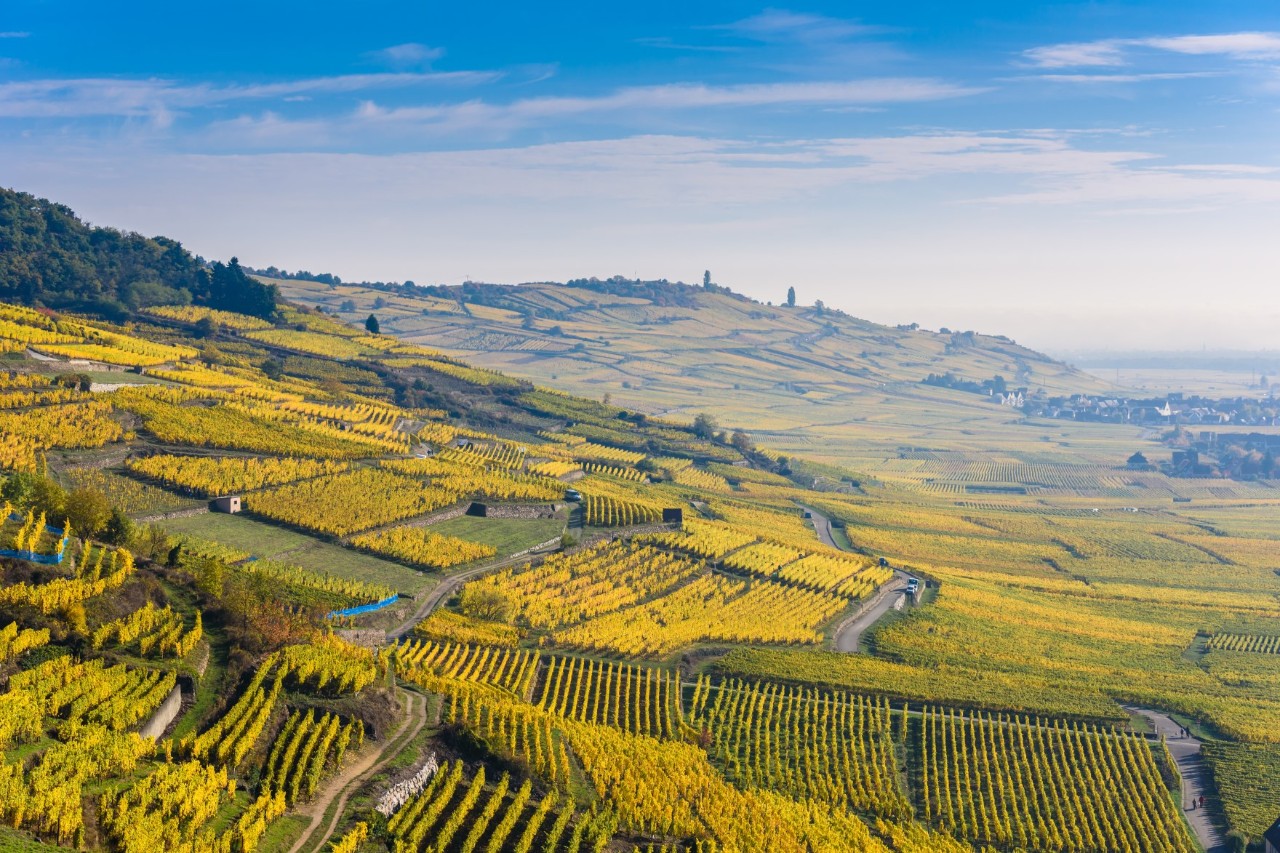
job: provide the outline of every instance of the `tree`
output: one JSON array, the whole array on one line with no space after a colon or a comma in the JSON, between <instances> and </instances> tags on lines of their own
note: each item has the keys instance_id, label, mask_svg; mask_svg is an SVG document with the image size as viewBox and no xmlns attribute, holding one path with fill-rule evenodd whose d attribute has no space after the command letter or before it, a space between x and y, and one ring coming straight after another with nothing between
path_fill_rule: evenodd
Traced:
<instances>
[{"instance_id":1,"label":"tree","mask_svg":"<svg viewBox=\"0 0 1280 853\"><path fill-rule=\"evenodd\" d=\"M708 269L707 271L704 271L703 282L703 288L710 289L712 285L711 280L711 275Z\"/></svg>"},{"instance_id":2,"label":"tree","mask_svg":"<svg viewBox=\"0 0 1280 853\"><path fill-rule=\"evenodd\" d=\"M378 320L374 314L370 314L365 323L366 330L371 334L380 334L380 325Z\"/></svg>"},{"instance_id":3,"label":"tree","mask_svg":"<svg viewBox=\"0 0 1280 853\"><path fill-rule=\"evenodd\" d=\"M1132 468L1144 468L1149 467L1149 461L1141 451L1139 451L1132 454L1127 461L1128 466Z\"/></svg>"},{"instance_id":4,"label":"tree","mask_svg":"<svg viewBox=\"0 0 1280 853\"><path fill-rule=\"evenodd\" d=\"M823 301L819 299L820 300L815 300L814 307L816 313L820 315L825 311L825 305Z\"/></svg>"},{"instance_id":5,"label":"tree","mask_svg":"<svg viewBox=\"0 0 1280 853\"><path fill-rule=\"evenodd\" d=\"M194 332L195 336L202 339L211 337L217 333L217 325L210 316L199 318L194 325Z\"/></svg>"},{"instance_id":6,"label":"tree","mask_svg":"<svg viewBox=\"0 0 1280 853\"><path fill-rule=\"evenodd\" d=\"M788 287L786 303L788 307L794 307L796 303L796 294L794 286Z\"/></svg>"},{"instance_id":7,"label":"tree","mask_svg":"<svg viewBox=\"0 0 1280 853\"><path fill-rule=\"evenodd\" d=\"M37 512L44 512L48 521L55 524L65 516L67 496L66 492L58 482L46 475L35 478L29 498L30 507ZM83 532L83 528L76 527L77 532Z\"/></svg>"},{"instance_id":8,"label":"tree","mask_svg":"<svg viewBox=\"0 0 1280 853\"><path fill-rule=\"evenodd\" d=\"M21 507L29 505L36 490L37 475L29 473L29 471L18 471L18 473L10 474L4 483L4 488L0 488L0 497L16 506Z\"/></svg>"},{"instance_id":9,"label":"tree","mask_svg":"<svg viewBox=\"0 0 1280 853\"><path fill-rule=\"evenodd\" d=\"M745 454L754 453L755 447L748 435L739 430L733 432L730 439L730 444L736 449Z\"/></svg>"},{"instance_id":10,"label":"tree","mask_svg":"<svg viewBox=\"0 0 1280 853\"><path fill-rule=\"evenodd\" d=\"M275 318L279 289L274 285L268 285L248 276L240 266L237 258L233 257L226 265L219 262L214 263L209 273L209 296L207 301L210 306L218 309L251 315L270 320Z\"/></svg>"},{"instance_id":11,"label":"tree","mask_svg":"<svg viewBox=\"0 0 1280 853\"><path fill-rule=\"evenodd\" d=\"M513 605L507 595L496 589L478 587L474 585L467 585L460 596L460 608L465 615L492 621L508 621L512 615Z\"/></svg>"},{"instance_id":12,"label":"tree","mask_svg":"<svg viewBox=\"0 0 1280 853\"><path fill-rule=\"evenodd\" d=\"M712 438L718 426L717 422L710 416L704 413L700 413L695 418L692 428L693 433L699 438L707 440Z\"/></svg>"},{"instance_id":13,"label":"tree","mask_svg":"<svg viewBox=\"0 0 1280 853\"><path fill-rule=\"evenodd\" d=\"M74 373L66 373L62 374L58 374L54 381L57 385L85 392L91 391L92 385L92 378L86 374Z\"/></svg>"},{"instance_id":14,"label":"tree","mask_svg":"<svg viewBox=\"0 0 1280 853\"><path fill-rule=\"evenodd\" d=\"M117 507L111 509L110 516L102 532L101 538L111 544L124 546L129 544L134 535L134 522Z\"/></svg>"},{"instance_id":15,"label":"tree","mask_svg":"<svg viewBox=\"0 0 1280 853\"><path fill-rule=\"evenodd\" d=\"M75 532L84 537L92 537L103 531L112 517L112 508L109 500L100 490L90 487L80 487L67 494L65 502L65 516Z\"/></svg>"}]
</instances>

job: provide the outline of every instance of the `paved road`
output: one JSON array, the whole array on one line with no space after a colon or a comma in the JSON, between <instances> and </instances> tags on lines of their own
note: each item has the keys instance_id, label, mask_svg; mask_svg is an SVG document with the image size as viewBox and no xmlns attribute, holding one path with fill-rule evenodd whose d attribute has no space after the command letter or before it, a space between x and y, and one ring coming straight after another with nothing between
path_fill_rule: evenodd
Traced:
<instances>
[{"instance_id":1,"label":"paved road","mask_svg":"<svg viewBox=\"0 0 1280 853\"><path fill-rule=\"evenodd\" d=\"M905 595L905 585L909 575L895 568L893 579L882 586L872 598L863 603L857 613L853 614L836 628L834 640L835 651L856 654L863 633L894 607L899 597ZM846 551L834 538L829 518L807 505L804 509L810 513L818 539L830 547Z\"/></svg>"},{"instance_id":2,"label":"paved road","mask_svg":"<svg viewBox=\"0 0 1280 853\"><path fill-rule=\"evenodd\" d=\"M542 554L549 553L557 547L553 545L544 549L540 549L488 563L452 576L444 580L426 595L415 612L401 625L387 632L387 641L393 642L399 639L411 630L416 623L426 618L441 602L445 600L463 583L477 576L509 565L526 561Z\"/></svg>"},{"instance_id":3,"label":"paved road","mask_svg":"<svg viewBox=\"0 0 1280 853\"><path fill-rule=\"evenodd\" d=\"M1201 754L1202 742L1193 737L1181 737L1182 727L1163 713L1147 709L1126 706L1127 709L1143 716L1157 733L1164 734L1168 748L1176 762L1182 778L1182 791L1181 802L1185 815L1201 844L1208 853L1226 853L1227 847L1221 827L1222 822L1217 812L1218 803L1214 797L1209 770ZM1198 800L1203 795L1207 807L1190 810L1189 805L1193 799Z\"/></svg>"},{"instance_id":4,"label":"paved road","mask_svg":"<svg viewBox=\"0 0 1280 853\"><path fill-rule=\"evenodd\" d=\"M862 604L859 611L836 628L834 646L836 651L850 653L858 653L860 637L894 606L900 598L906 595L906 582L909 575L899 570L895 570L893 579L882 586L873 597Z\"/></svg>"}]
</instances>

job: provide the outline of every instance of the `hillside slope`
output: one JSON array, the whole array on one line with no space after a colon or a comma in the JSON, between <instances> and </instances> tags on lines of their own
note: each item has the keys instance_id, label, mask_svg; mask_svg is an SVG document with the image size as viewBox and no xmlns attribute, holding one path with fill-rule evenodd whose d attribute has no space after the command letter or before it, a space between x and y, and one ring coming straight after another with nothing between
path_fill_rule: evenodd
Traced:
<instances>
[{"instance_id":1,"label":"hillside slope","mask_svg":"<svg viewBox=\"0 0 1280 853\"><path fill-rule=\"evenodd\" d=\"M689 417L707 411L726 425L745 429L781 450L804 451L847 462L898 451L903 445L959 450L986 449L1022 418L990 396L921 384L930 373L981 383L1002 376L1008 387L1052 395L1107 392L1109 384L1001 337L886 327L828 309L764 305L724 291L661 283L579 282L573 284L484 285L395 291L293 280L275 282L289 299L328 310L352 322L376 313L384 332L464 358L468 362L597 399L607 394L614 403L653 414Z\"/></svg>"}]
</instances>

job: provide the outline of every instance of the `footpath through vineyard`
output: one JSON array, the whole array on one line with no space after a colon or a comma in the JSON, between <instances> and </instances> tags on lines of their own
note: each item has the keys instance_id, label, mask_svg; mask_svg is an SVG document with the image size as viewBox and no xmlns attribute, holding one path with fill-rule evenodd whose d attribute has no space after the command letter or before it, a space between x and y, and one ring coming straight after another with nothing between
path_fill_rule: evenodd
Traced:
<instances>
[{"instance_id":1,"label":"footpath through vineyard","mask_svg":"<svg viewBox=\"0 0 1280 853\"><path fill-rule=\"evenodd\" d=\"M1181 808L1206 853L1226 853L1227 847L1221 828L1224 822L1220 813L1220 805L1213 792L1208 769L1201 755L1202 742L1191 735L1181 737L1183 728L1162 712L1130 706L1128 709L1141 715L1151 724L1154 731L1165 736L1168 749L1176 761L1182 781ZM1189 806L1194 799L1198 807L1191 811ZM1198 806L1201 796L1205 803L1204 809Z\"/></svg>"},{"instance_id":2,"label":"footpath through vineyard","mask_svg":"<svg viewBox=\"0 0 1280 853\"><path fill-rule=\"evenodd\" d=\"M288 853L310 852L322 849L331 836L345 809L347 801L366 778L375 773L398 755L401 751L427 724L427 699L418 694L400 689L399 694L403 703L404 715L402 723L387 739L381 750L371 748L327 783L323 792L312 801L297 810L298 815L311 818L308 824ZM318 835L317 830L327 814L332 816ZM336 808L329 808L338 799Z\"/></svg>"},{"instance_id":3,"label":"footpath through vineyard","mask_svg":"<svg viewBox=\"0 0 1280 853\"><path fill-rule=\"evenodd\" d=\"M861 604L858 611L840 624L835 631L834 647L837 652L857 653L861 635L893 607L899 595L905 594L905 585L909 575L895 568L893 580L883 585L875 595ZM841 550L847 550L837 543L833 536L829 518L810 507L804 506L805 510L810 513L819 540L827 546Z\"/></svg>"}]
</instances>

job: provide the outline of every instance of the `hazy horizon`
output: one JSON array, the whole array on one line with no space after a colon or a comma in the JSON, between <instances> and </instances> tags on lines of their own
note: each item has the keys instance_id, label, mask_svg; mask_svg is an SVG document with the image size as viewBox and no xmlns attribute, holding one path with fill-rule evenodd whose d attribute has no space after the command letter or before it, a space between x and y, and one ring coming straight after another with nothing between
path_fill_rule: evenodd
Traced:
<instances>
[{"instance_id":1,"label":"hazy horizon","mask_svg":"<svg viewBox=\"0 0 1280 853\"><path fill-rule=\"evenodd\" d=\"M691 9L671 2L595 15L499 4L351 16L332 26L343 6L319 6L309 15L232 3L194 39L178 35L186 22L149 2L119 9L18 0L0 16L0 183L63 202L94 223L173 237L206 257L335 273L346 279L513 282L613 275L698 281L704 269L736 291L777 304L792 285L805 305L817 299L868 320L999 333L1040 350L1275 348L1280 302L1274 296L1279 169L1274 145L1280 84L1280 37L1267 4L1251 2L1176 9L1150 1L1118 6L987 3L929 9L823 2L781 7L735 2Z\"/></svg>"}]
</instances>

